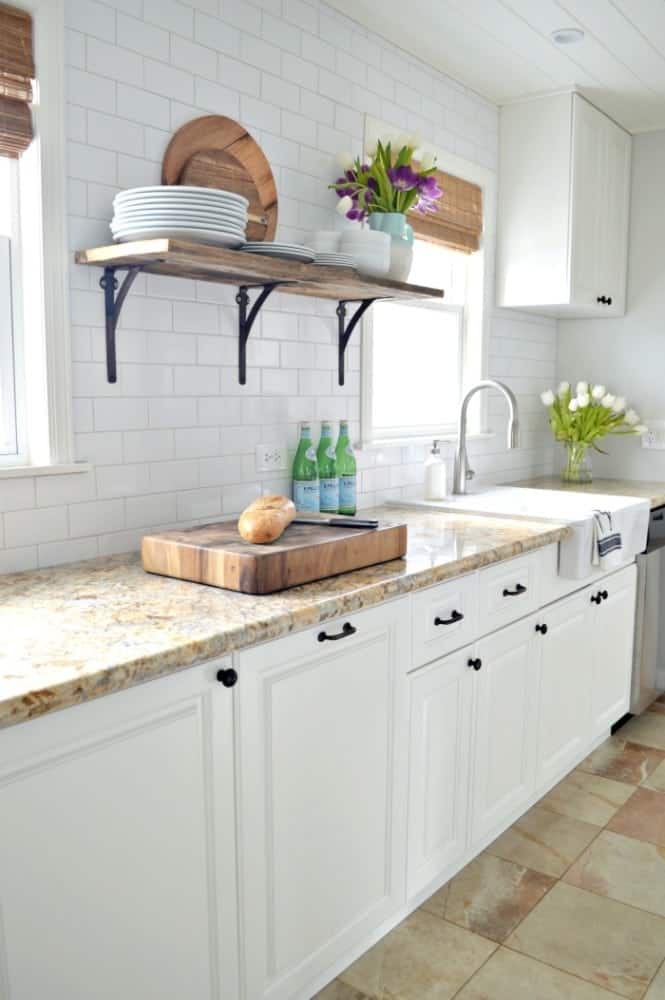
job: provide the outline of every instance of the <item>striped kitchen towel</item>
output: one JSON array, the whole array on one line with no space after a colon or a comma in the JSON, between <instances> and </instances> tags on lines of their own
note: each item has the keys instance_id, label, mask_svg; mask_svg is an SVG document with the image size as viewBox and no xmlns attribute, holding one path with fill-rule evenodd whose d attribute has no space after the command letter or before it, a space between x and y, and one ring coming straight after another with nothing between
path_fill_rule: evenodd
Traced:
<instances>
[{"instance_id":1,"label":"striped kitchen towel","mask_svg":"<svg viewBox=\"0 0 665 1000\"><path fill-rule=\"evenodd\" d=\"M592 556L592 565L609 569L621 562L623 545L621 533L614 529L612 515L609 511L593 510Z\"/></svg>"}]
</instances>

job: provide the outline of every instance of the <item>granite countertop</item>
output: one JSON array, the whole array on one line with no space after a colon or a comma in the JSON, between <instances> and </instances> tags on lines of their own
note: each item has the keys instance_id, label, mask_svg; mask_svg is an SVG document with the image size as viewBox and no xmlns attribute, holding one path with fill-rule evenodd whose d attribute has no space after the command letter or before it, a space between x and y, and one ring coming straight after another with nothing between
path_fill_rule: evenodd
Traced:
<instances>
[{"instance_id":1,"label":"granite countertop","mask_svg":"<svg viewBox=\"0 0 665 1000\"><path fill-rule=\"evenodd\" d=\"M560 490L574 492L597 493L633 497L650 500L652 509L665 504L665 482L640 481L617 479L593 479L592 483L576 484L565 483L558 477L539 477L532 479L520 481L510 484L514 486L553 490Z\"/></svg>"},{"instance_id":2,"label":"granite countertop","mask_svg":"<svg viewBox=\"0 0 665 1000\"><path fill-rule=\"evenodd\" d=\"M144 573L137 553L108 557L54 568L0 576L0 629L4 638L0 651L0 728L161 676L204 660L281 636L561 540L569 531L565 526L510 519L384 508L362 513L408 524L409 540L405 558L289 589L273 595L256 597Z\"/></svg>"}]
</instances>

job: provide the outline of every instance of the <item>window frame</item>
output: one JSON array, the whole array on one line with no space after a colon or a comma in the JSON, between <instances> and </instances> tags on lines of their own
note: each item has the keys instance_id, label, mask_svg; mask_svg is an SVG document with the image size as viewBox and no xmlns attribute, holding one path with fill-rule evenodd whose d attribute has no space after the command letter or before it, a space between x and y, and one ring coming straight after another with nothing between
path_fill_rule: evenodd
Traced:
<instances>
[{"instance_id":1,"label":"window frame","mask_svg":"<svg viewBox=\"0 0 665 1000\"><path fill-rule=\"evenodd\" d=\"M0 467L25 464L27 460L27 443L25 413L25 386L23 336L22 285L22 250L20 242L20 219L18 161L7 157L9 173L11 232L7 239L9 279L8 310L10 315L11 341L10 345L12 377L12 406L14 413L13 434L16 444L16 451L4 453L0 450Z\"/></svg>"},{"instance_id":2,"label":"window frame","mask_svg":"<svg viewBox=\"0 0 665 1000\"><path fill-rule=\"evenodd\" d=\"M467 295L463 336L463 368L462 393L475 382L487 377L489 366L489 348L491 316L495 301L494 280L497 186L496 172L424 141L420 148L422 152L434 155L441 170L478 184L483 191L483 230L479 251L469 255ZM456 429L443 428L436 434L412 434L408 428L403 434L391 439L377 436L371 423L371 399L372 387L371 368L373 329L371 308L361 322L360 448L380 449L390 445L405 446L430 442L434 436L443 440L456 440ZM484 438L494 436L489 429L487 393L479 393L470 402L468 419L469 437ZM377 139L390 135L397 135L404 130L367 114L365 120L365 148L372 148ZM422 307L426 300L416 303Z\"/></svg>"},{"instance_id":3,"label":"window frame","mask_svg":"<svg viewBox=\"0 0 665 1000\"><path fill-rule=\"evenodd\" d=\"M19 236L22 258L23 315L14 326L23 332L16 336L17 349L26 359L23 378L16 377L17 391L25 394L23 430L28 443L22 456L9 462L0 460L0 477L83 470L81 465L72 469L73 451L68 266L69 256L66 221L66 184L64 0L21 0L21 7L32 15L34 56L38 75L32 109L34 136L32 143L18 161L21 213L27 208L36 214L39 225L31 227L29 238L25 226Z\"/></svg>"}]
</instances>

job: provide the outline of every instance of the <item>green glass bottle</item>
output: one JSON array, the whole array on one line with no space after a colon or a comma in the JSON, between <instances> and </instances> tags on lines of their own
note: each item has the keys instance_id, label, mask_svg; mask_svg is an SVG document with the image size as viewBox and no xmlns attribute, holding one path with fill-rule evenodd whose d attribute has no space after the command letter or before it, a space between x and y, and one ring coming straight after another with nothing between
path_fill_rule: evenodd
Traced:
<instances>
[{"instance_id":1,"label":"green glass bottle","mask_svg":"<svg viewBox=\"0 0 665 1000\"><path fill-rule=\"evenodd\" d=\"M300 428L300 438L293 465L293 498L297 510L304 512L319 512L320 506L320 498L319 475L316 453L311 438L311 428L309 422L302 422Z\"/></svg>"},{"instance_id":2,"label":"green glass bottle","mask_svg":"<svg viewBox=\"0 0 665 1000\"><path fill-rule=\"evenodd\" d=\"M328 513L338 513L339 505L339 481L337 470L336 454L332 436L332 422L324 420L322 423L320 440L317 453L320 487L320 511Z\"/></svg>"},{"instance_id":3,"label":"green glass bottle","mask_svg":"<svg viewBox=\"0 0 665 1000\"><path fill-rule=\"evenodd\" d=\"M356 461L349 435L348 421L342 420L340 424L340 430L336 448L337 470L339 481L339 513L345 515L355 515L357 507L357 472Z\"/></svg>"}]
</instances>

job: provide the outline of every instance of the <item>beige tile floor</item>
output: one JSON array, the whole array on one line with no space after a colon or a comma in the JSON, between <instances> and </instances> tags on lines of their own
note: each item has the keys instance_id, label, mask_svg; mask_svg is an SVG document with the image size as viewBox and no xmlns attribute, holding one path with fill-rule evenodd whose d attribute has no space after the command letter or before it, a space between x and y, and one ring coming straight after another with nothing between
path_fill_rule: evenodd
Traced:
<instances>
[{"instance_id":1,"label":"beige tile floor","mask_svg":"<svg viewBox=\"0 0 665 1000\"><path fill-rule=\"evenodd\" d=\"M437 893L317 995L317 1000L603 1000L665 1000L665 696L647 714L627 724Z\"/></svg>"}]
</instances>

